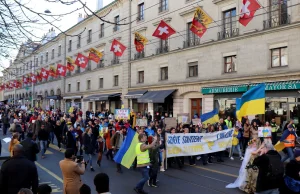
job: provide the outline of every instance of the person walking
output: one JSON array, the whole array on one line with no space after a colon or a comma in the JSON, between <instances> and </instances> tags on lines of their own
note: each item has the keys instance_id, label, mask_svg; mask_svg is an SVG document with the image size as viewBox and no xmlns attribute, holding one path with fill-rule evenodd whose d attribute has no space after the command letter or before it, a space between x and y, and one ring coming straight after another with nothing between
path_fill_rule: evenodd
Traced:
<instances>
[{"instance_id":1,"label":"person walking","mask_svg":"<svg viewBox=\"0 0 300 194\"><path fill-rule=\"evenodd\" d=\"M61 151L61 147L62 139L63 127L65 126L61 125L61 122L60 121L56 121L56 124L54 126L54 133L57 140L57 145L60 151Z\"/></svg>"},{"instance_id":2,"label":"person walking","mask_svg":"<svg viewBox=\"0 0 300 194\"><path fill-rule=\"evenodd\" d=\"M35 137L38 137L38 133L41 128L41 127L43 123L42 118L41 120L41 115L38 115L37 120L34 122L33 127L33 133Z\"/></svg>"},{"instance_id":3,"label":"person walking","mask_svg":"<svg viewBox=\"0 0 300 194\"><path fill-rule=\"evenodd\" d=\"M284 162L289 158L290 160L294 160L294 152L293 150L295 146L296 137L297 137L296 133L295 133L293 125L288 125L288 130L285 130L282 135L280 141L281 142L283 142L285 147L284 151L286 151L288 155L282 158L282 162Z\"/></svg>"},{"instance_id":4,"label":"person walking","mask_svg":"<svg viewBox=\"0 0 300 194\"><path fill-rule=\"evenodd\" d=\"M274 146L277 142L277 132L279 127L277 125L274 118L273 117L270 123L272 134L272 143Z\"/></svg>"},{"instance_id":5,"label":"person walking","mask_svg":"<svg viewBox=\"0 0 300 194\"><path fill-rule=\"evenodd\" d=\"M118 131L112 136L111 141L112 148L114 151L115 156L121 147L125 138L124 134L125 133L123 132L127 130L122 127L123 128L119 131ZM122 169L121 168L121 164L117 163L117 172L119 173L123 173Z\"/></svg>"},{"instance_id":6,"label":"person walking","mask_svg":"<svg viewBox=\"0 0 300 194\"><path fill-rule=\"evenodd\" d=\"M24 154L24 150L22 145L18 144L13 147L13 153L12 157L4 162L1 167L0 176L0 188L1 194L15 194L19 192L21 188L27 188L32 190L34 194L37 194L38 182L38 174L37 169L34 163L27 159Z\"/></svg>"},{"instance_id":7,"label":"person walking","mask_svg":"<svg viewBox=\"0 0 300 194\"><path fill-rule=\"evenodd\" d=\"M17 133L13 133L12 139L11 140L9 144L8 150L9 150L11 156L13 156L13 150L14 146L19 144L20 143L18 139L19 139L19 134Z\"/></svg>"},{"instance_id":8,"label":"person walking","mask_svg":"<svg viewBox=\"0 0 300 194\"><path fill-rule=\"evenodd\" d=\"M96 149L97 149L96 151L98 152L97 163L100 168L101 164L101 163L104 150L105 143L102 137L100 136L98 136Z\"/></svg>"},{"instance_id":9,"label":"person walking","mask_svg":"<svg viewBox=\"0 0 300 194\"><path fill-rule=\"evenodd\" d=\"M33 141L33 133L29 133L31 132L27 133L27 138L20 143L23 147L24 151L24 155L25 155L27 159L33 162L37 161L36 160L36 154L40 153L39 152L39 148L35 141Z\"/></svg>"},{"instance_id":10,"label":"person walking","mask_svg":"<svg viewBox=\"0 0 300 194\"><path fill-rule=\"evenodd\" d=\"M242 156L242 154L240 148L239 142L239 138L241 135L240 131L239 130L239 126L235 126L235 129L233 133L232 145L232 149L231 147L229 158L232 160L234 160L234 158L232 156L235 150L237 150L239 154L240 160L241 160L245 159Z\"/></svg>"},{"instance_id":11,"label":"person walking","mask_svg":"<svg viewBox=\"0 0 300 194\"><path fill-rule=\"evenodd\" d=\"M63 193L66 194L79 194L79 190L83 184L81 180L81 174L82 176L85 172L85 162L84 160L79 163L77 162L78 160L76 159L74 149L68 148L65 152L65 158L59 162L59 165L62 172L63 178Z\"/></svg>"},{"instance_id":12,"label":"person walking","mask_svg":"<svg viewBox=\"0 0 300 194\"><path fill-rule=\"evenodd\" d=\"M93 136L92 129L88 127L85 132L83 136L83 141L84 149L85 153L88 158L87 163L88 164L90 165L90 169L93 173L95 171L92 165L92 156L94 149L93 140Z\"/></svg>"},{"instance_id":13,"label":"person walking","mask_svg":"<svg viewBox=\"0 0 300 194\"><path fill-rule=\"evenodd\" d=\"M158 187L157 184L157 177L159 169L160 164L159 163L159 152L160 142L157 141L156 146L149 150L149 152L150 160L151 164L149 172L149 177L150 177L148 181L148 186L153 187ZM151 138L148 138L149 144L151 144L153 140L153 137L149 137Z\"/></svg>"},{"instance_id":14,"label":"person walking","mask_svg":"<svg viewBox=\"0 0 300 194\"><path fill-rule=\"evenodd\" d=\"M46 131L45 126L46 125L42 124L40 130L38 132L38 137L40 144L41 154L41 158L43 159L45 158L45 154L47 149L48 140L49 138L49 134L47 130Z\"/></svg>"},{"instance_id":15,"label":"person walking","mask_svg":"<svg viewBox=\"0 0 300 194\"><path fill-rule=\"evenodd\" d=\"M137 168L139 168L141 172L142 176L142 179L139 181L134 189L138 194L147 194L147 193L143 188L145 183L148 181L149 177L149 169L151 164L150 162L149 149L151 149L154 147L155 147L157 141L157 137L153 137L153 141L150 145L146 145L147 137L145 134L140 134L138 137L139 142L136 146L137 162Z\"/></svg>"},{"instance_id":16,"label":"person walking","mask_svg":"<svg viewBox=\"0 0 300 194\"><path fill-rule=\"evenodd\" d=\"M243 150L244 154L248 145L248 143L250 139L250 133L251 125L249 123L249 119L246 119L245 122L244 126L243 141L244 139L243 146Z\"/></svg>"},{"instance_id":17,"label":"person walking","mask_svg":"<svg viewBox=\"0 0 300 194\"><path fill-rule=\"evenodd\" d=\"M3 135L6 136L7 132L8 129L10 124L9 125L9 120L7 114L5 113L4 112L1 119L2 121L3 131Z\"/></svg>"}]
</instances>

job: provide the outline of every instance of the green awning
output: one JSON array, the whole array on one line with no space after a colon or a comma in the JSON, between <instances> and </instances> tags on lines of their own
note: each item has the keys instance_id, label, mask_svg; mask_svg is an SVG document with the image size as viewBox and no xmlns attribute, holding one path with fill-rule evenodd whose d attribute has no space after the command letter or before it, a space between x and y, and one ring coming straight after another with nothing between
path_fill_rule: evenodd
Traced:
<instances>
[{"instance_id":1,"label":"green awning","mask_svg":"<svg viewBox=\"0 0 300 194\"><path fill-rule=\"evenodd\" d=\"M268 82L267 81L265 90L267 91L271 91L286 90L296 90L300 89L300 81L298 80L296 81L291 81L275 82ZM254 83L256 84L251 84L249 85L249 89L250 89L258 85L260 83Z\"/></svg>"},{"instance_id":2,"label":"green awning","mask_svg":"<svg viewBox=\"0 0 300 194\"><path fill-rule=\"evenodd\" d=\"M246 92L248 88L248 85L232 85L228 86L224 86L210 87L203 87L202 90L202 94L208 94L225 93L239 93Z\"/></svg>"}]
</instances>

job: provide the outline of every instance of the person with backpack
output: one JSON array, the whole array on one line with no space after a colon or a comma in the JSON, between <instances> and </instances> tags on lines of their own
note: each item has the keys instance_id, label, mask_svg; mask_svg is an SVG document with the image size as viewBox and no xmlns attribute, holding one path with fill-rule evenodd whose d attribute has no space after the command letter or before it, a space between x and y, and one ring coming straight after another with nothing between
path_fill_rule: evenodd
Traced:
<instances>
[{"instance_id":1,"label":"person with backpack","mask_svg":"<svg viewBox=\"0 0 300 194\"><path fill-rule=\"evenodd\" d=\"M282 160L281 162L281 157L277 151L275 151L271 141L268 143L265 141L260 151L261 155L255 158L253 162L253 166L256 166L258 169L258 173L256 185L256 194L279 194L279 187L282 181L284 173L284 166Z\"/></svg>"}]
</instances>

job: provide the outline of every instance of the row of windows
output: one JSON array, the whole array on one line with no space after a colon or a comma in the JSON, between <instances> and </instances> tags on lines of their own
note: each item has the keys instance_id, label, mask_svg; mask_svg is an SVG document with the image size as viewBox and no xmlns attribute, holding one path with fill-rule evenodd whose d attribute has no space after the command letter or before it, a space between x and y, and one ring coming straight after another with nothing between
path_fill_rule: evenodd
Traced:
<instances>
[{"instance_id":1,"label":"row of windows","mask_svg":"<svg viewBox=\"0 0 300 194\"><path fill-rule=\"evenodd\" d=\"M112 86L116 87L119 86L119 77L120 76L116 75L112 78L114 79L113 82L114 85ZM99 89L102 89L104 86L104 78L99 78ZM91 89L91 80L87 80L86 83L86 89L89 90ZM76 91L80 91L81 90L80 86L81 86L80 82L77 82L76 89ZM70 84L69 82L67 91L70 92L71 92L71 82Z\"/></svg>"}]
</instances>

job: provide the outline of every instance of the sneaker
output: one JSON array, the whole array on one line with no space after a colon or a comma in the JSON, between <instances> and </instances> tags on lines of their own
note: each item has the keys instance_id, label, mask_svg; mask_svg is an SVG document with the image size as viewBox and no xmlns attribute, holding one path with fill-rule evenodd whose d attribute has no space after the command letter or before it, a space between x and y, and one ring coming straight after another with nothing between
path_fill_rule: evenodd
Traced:
<instances>
[{"instance_id":1,"label":"sneaker","mask_svg":"<svg viewBox=\"0 0 300 194\"><path fill-rule=\"evenodd\" d=\"M240 161L243 161L244 158L242 157L240 157Z\"/></svg>"},{"instance_id":2,"label":"sneaker","mask_svg":"<svg viewBox=\"0 0 300 194\"><path fill-rule=\"evenodd\" d=\"M95 171L92 166L90 169L93 173Z\"/></svg>"},{"instance_id":3,"label":"sneaker","mask_svg":"<svg viewBox=\"0 0 300 194\"><path fill-rule=\"evenodd\" d=\"M97 161L98 166L101 167L101 165L100 161Z\"/></svg>"},{"instance_id":4,"label":"sneaker","mask_svg":"<svg viewBox=\"0 0 300 194\"><path fill-rule=\"evenodd\" d=\"M232 157L229 158L232 160L234 160L234 158Z\"/></svg>"},{"instance_id":5,"label":"sneaker","mask_svg":"<svg viewBox=\"0 0 300 194\"><path fill-rule=\"evenodd\" d=\"M151 186L150 183L149 179L147 182L149 187Z\"/></svg>"},{"instance_id":6,"label":"sneaker","mask_svg":"<svg viewBox=\"0 0 300 194\"><path fill-rule=\"evenodd\" d=\"M156 184L152 184L151 186L157 188L158 186Z\"/></svg>"},{"instance_id":7,"label":"sneaker","mask_svg":"<svg viewBox=\"0 0 300 194\"><path fill-rule=\"evenodd\" d=\"M166 171L162 168L161 167L160 172L164 172Z\"/></svg>"}]
</instances>

